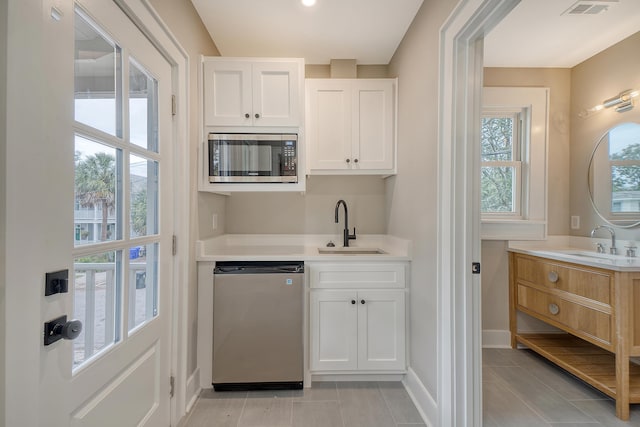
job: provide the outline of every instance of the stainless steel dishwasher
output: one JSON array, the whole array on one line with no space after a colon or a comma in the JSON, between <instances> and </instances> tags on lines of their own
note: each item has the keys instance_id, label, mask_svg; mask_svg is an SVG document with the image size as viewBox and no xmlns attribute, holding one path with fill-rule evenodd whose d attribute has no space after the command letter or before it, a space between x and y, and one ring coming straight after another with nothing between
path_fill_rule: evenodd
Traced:
<instances>
[{"instance_id":1,"label":"stainless steel dishwasher","mask_svg":"<svg viewBox=\"0 0 640 427\"><path fill-rule=\"evenodd\" d=\"M214 270L213 357L213 367L212 384L215 390L280 389L301 389L303 384L303 320L304 262L235 262L217 262Z\"/></svg>"}]
</instances>

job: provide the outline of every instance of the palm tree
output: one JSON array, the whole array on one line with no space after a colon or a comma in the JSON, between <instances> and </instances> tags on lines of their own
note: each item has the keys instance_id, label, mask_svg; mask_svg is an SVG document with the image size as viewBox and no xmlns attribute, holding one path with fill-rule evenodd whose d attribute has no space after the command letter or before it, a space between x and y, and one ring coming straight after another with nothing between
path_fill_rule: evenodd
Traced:
<instances>
[{"instance_id":1,"label":"palm tree","mask_svg":"<svg viewBox=\"0 0 640 427\"><path fill-rule=\"evenodd\" d=\"M116 196L116 161L113 155L106 153L97 153L80 160L76 156L75 184L76 198L82 206L92 207L100 203L102 210L102 223L100 240L103 241L107 240L107 232L108 212L115 206Z\"/></svg>"}]
</instances>

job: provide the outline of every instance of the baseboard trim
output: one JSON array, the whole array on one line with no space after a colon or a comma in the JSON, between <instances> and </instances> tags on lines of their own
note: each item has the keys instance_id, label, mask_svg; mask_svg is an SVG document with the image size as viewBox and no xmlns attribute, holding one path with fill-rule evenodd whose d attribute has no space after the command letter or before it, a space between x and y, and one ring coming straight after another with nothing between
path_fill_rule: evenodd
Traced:
<instances>
[{"instance_id":1,"label":"baseboard trim","mask_svg":"<svg viewBox=\"0 0 640 427\"><path fill-rule=\"evenodd\" d=\"M436 402L413 370L409 368L407 373L402 382L406 390L424 421L426 425L430 427L437 426L438 414L438 407Z\"/></svg>"},{"instance_id":2,"label":"baseboard trim","mask_svg":"<svg viewBox=\"0 0 640 427\"><path fill-rule=\"evenodd\" d=\"M186 386L186 413L188 414L191 410L196 402L199 396L201 389L199 384L200 370L199 368L196 368L192 375L188 378Z\"/></svg>"},{"instance_id":3,"label":"baseboard trim","mask_svg":"<svg viewBox=\"0 0 640 427\"><path fill-rule=\"evenodd\" d=\"M511 348L511 335L509 330L483 330L482 335L482 348Z\"/></svg>"}]
</instances>

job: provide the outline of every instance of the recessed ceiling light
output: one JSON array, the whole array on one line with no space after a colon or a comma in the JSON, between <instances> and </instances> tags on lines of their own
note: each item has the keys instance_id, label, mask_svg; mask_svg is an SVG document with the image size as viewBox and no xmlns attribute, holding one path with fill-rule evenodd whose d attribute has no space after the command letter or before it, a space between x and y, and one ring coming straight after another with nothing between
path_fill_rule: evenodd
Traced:
<instances>
[{"instance_id":1,"label":"recessed ceiling light","mask_svg":"<svg viewBox=\"0 0 640 427\"><path fill-rule=\"evenodd\" d=\"M316 0L301 0L302 4L305 6L310 7L316 4Z\"/></svg>"}]
</instances>

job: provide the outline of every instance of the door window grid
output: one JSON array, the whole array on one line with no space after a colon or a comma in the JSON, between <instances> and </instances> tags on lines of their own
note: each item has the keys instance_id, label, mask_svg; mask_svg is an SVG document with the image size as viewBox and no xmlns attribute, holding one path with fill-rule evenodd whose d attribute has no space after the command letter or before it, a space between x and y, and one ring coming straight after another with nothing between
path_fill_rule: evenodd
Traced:
<instances>
[{"instance_id":1,"label":"door window grid","mask_svg":"<svg viewBox=\"0 0 640 427\"><path fill-rule=\"evenodd\" d=\"M158 182L160 159L158 152L158 134L157 81L124 50L107 37L101 29L76 6L76 53L75 58L76 88L76 188L74 236L76 244L74 267L74 315L84 323L83 334L74 341L74 371L119 341L127 339L127 332L139 328L158 314L158 261L159 257ZM83 172L89 160L103 160L103 169L108 171L102 178ZM88 178L103 186L102 193L87 201L86 182ZM93 210L93 223L87 224L78 207ZM116 250L104 253L104 245ZM127 72L131 78L123 81Z\"/></svg>"}]
</instances>

